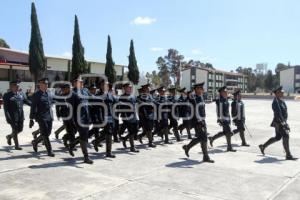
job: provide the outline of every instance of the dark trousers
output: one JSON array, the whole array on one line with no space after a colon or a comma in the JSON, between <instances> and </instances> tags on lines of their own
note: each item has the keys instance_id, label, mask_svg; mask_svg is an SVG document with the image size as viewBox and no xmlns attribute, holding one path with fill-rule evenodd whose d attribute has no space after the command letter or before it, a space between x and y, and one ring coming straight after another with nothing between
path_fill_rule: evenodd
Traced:
<instances>
[{"instance_id":1,"label":"dark trousers","mask_svg":"<svg viewBox=\"0 0 300 200\"><path fill-rule=\"evenodd\" d=\"M234 130L233 129L233 134L235 134L239 133L240 135L240 137L242 141L242 145L248 144L246 143L245 134L245 129L244 122L240 120L239 120L235 122L235 124L237 128Z\"/></svg>"},{"instance_id":2,"label":"dark trousers","mask_svg":"<svg viewBox=\"0 0 300 200\"><path fill-rule=\"evenodd\" d=\"M12 133L8 136L11 138L13 138L15 145L16 148L19 147L18 136L18 134L22 132L23 130L24 125L24 121L22 120L23 121L19 121L11 122L10 124L12 129Z\"/></svg>"},{"instance_id":3,"label":"dark trousers","mask_svg":"<svg viewBox=\"0 0 300 200\"><path fill-rule=\"evenodd\" d=\"M194 123L195 135L196 137L192 139L190 143L187 145L188 151L194 146L198 144L199 143L201 144L201 148L203 153L203 158L204 160L208 160L209 159L207 147L207 129L205 123L206 122L196 122Z\"/></svg>"},{"instance_id":4,"label":"dark trousers","mask_svg":"<svg viewBox=\"0 0 300 200\"><path fill-rule=\"evenodd\" d=\"M286 156L291 156L291 154L289 146L289 136L288 132L284 129L282 125L278 123L275 123L274 127L275 129L275 137L270 138L267 142L263 145L264 149L268 147L270 145L281 140L282 138L283 146L283 147L286 153Z\"/></svg>"},{"instance_id":5,"label":"dark trousers","mask_svg":"<svg viewBox=\"0 0 300 200\"><path fill-rule=\"evenodd\" d=\"M211 138L212 140L213 141L225 135L227 143L227 148L228 150L232 149L231 140L232 135L233 135L231 131L230 124L228 123L223 123L222 125L223 131L218 133Z\"/></svg>"},{"instance_id":6,"label":"dark trousers","mask_svg":"<svg viewBox=\"0 0 300 200\"><path fill-rule=\"evenodd\" d=\"M125 142L128 138L129 140L131 149L132 148L134 148L134 138L137 134L138 130L138 124L133 122L132 124L132 122L124 121L123 123L125 128L129 129L128 130L128 132L127 136L124 137Z\"/></svg>"},{"instance_id":7,"label":"dark trousers","mask_svg":"<svg viewBox=\"0 0 300 200\"><path fill-rule=\"evenodd\" d=\"M39 126L40 134L35 140L36 144L37 144L42 141L43 141L48 153L48 154L52 153L52 148L49 137L50 135L51 134L53 121L51 120L39 120L38 122Z\"/></svg>"}]
</instances>

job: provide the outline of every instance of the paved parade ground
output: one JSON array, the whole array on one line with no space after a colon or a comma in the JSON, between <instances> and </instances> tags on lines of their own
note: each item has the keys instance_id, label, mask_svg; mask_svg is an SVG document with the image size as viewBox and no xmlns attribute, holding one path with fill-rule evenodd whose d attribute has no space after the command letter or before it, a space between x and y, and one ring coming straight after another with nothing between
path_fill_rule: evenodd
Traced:
<instances>
[{"instance_id":1,"label":"paved parade ground","mask_svg":"<svg viewBox=\"0 0 300 200\"><path fill-rule=\"evenodd\" d=\"M188 142L184 132L184 141L170 145L161 144L160 138L155 138L158 145L156 149L148 149L145 145L141 145L137 142L140 153L130 153L118 143L113 143L113 152L118 157L114 159L105 159L104 147L100 148L100 152L96 153L92 147L89 150L91 157L94 161L93 165L83 164L81 150L75 151L75 158L70 157L68 153L63 147L61 140L56 140L53 133L51 136L55 157L51 158L46 156L45 147L39 146L40 154L35 154L30 143L32 138L31 131L37 129L37 123L32 130L28 128L28 122L29 109L26 105L26 118L24 131L18 136L23 151L17 151L7 145L5 137L11 131L10 126L6 124L2 108L0 112L0 200L35 199L87 199L126 199L134 200L139 199L148 200L159 199L163 200L168 199L176 200L193 199L205 199L228 200L247 199L251 200L272 199L296 200L300 198L300 161L285 161L285 155L281 142L275 143L266 150L266 156L261 156L258 146L274 134L274 130L270 125L273 114L271 108L271 100L247 100L246 105L246 123L253 137L251 139L247 133L247 140L251 147L240 147L240 139L238 135L232 138L233 147L239 150L235 153L226 153L225 137L215 141L214 148L209 149L210 157L215 160L215 164L201 163L202 157L200 145L193 148L190 153L190 159L186 158L182 149L182 145ZM300 157L300 101L287 101L289 116L291 152L296 157ZM207 105L207 118L208 132L212 135L222 129L216 123L215 103ZM55 120L53 130L57 129L62 123Z\"/></svg>"}]
</instances>

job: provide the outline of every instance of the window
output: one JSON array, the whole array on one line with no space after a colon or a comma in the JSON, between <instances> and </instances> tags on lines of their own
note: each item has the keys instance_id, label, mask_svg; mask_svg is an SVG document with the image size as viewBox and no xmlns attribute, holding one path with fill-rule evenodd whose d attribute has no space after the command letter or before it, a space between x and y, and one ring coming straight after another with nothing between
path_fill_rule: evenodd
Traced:
<instances>
[{"instance_id":1,"label":"window","mask_svg":"<svg viewBox=\"0 0 300 200\"><path fill-rule=\"evenodd\" d=\"M7 69L0 69L0 81L8 81L9 79L9 70Z\"/></svg>"},{"instance_id":2,"label":"window","mask_svg":"<svg viewBox=\"0 0 300 200\"><path fill-rule=\"evenodd\" d=\"M296 79L299 80L300 78L300 74L296 74Z\"/></svg>"},{"instance_id":3,"label":"window","mask_svg":"<svg viewBox=\"0 0 300 200\"><path fill-rule=\"evenodd\" d=\"M192 80L195 80L195 75L192 75L191 79L192 77Z\"/></svg>"},{"instance_id":4,"label":"window","mask_svg":"<svg viewBox=\"0 0 300 200\"><path fill-rule=\"evenodd\" d=\"M300 87L300 83L298 81L296 84L295 82L295 87Z\"/></svg>"}]
</instances>

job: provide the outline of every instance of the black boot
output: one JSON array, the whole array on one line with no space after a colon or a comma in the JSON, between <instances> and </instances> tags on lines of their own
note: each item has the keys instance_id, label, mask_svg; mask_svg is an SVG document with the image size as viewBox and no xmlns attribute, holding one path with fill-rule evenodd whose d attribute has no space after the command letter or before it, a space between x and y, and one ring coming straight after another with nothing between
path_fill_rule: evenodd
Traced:
<instances>
[{"instance_id":1,"label":"black boot","mask_svg":"<svg viewBox=\"0 0 300 200\"><path fill-rule=\"evenodd\" d=\"M10 147L11 146L11 142L12 136L11 135L7 135L6 137L7 141L7 143Z\"/></svg>"},{"instance_id":2,"label":"black boot","mask_svg":"<svg viewBox=\"0 0 300 200\"><path fill-rule=\"evenodd\" d=\"M84 163L91 164L93 164L93 162L89 157L87 147L87 142L83 140L80 140L80 144L82 151L82 152L84 156Z\"/></svg>"},{"instance_id":3,"label":"black boot","mask_svg":"<svg viewBox=\"0 0 300 200\"><path fill-rule=\"evenodd\" d=\"M231 143L231 137L232 133L226 133L227 147L227 151L230 152L235 152L237 151L233 149Z\"/></svg>"},{"instance_id":4,"label":"black boot","mask_svg":"<svg viewBox=\"0 0 300 200\"><path fill-rule=\"evenodd\" d=\"M36 139L32 140L32 143L31 141L33 148L34 152L36 152L37 154L38 150L38 145L43 139L41 135L39 135Z\"/></svg>"},{"instance_id":5,"label":"black boot","mask_svg":"<svg viewBox=\"0 0 300 200\"><path fill-rule=\"evenodd\" d=\"M286 160L296 160L296 158L294 158L291 154L289 146L289 138L290 137L286 136L282 138L283 142L283 146L286 153Z\"/></svg>"},{"instance_id":6,"label":"black boot","mask_svg":"<svg viewBox=\"0 0 300 200\"><path fill-rule=\"evenodd\" d=\"M270 138L267 142L264 143L266 144L260 145L259 146L259 147L261 151L262 154L265 155L264 150L270 145L276 142L277 141L279 141L274 137Z\"/></svg>"},{"instance_id":7,"label":"black boot","mask_svg":"<svg viewBox=\"0 0 300 200\"><path fill-rule=\"evenodd\" d=\"M200 142L198 138L193 138L195 139L192 139L188 145L184 145L183 148L187 157L189 157L189 150L194 146Z\"/></svg>"},{"instance_id":8,"label":"black boot","mask_svg":"<svg viewBox=\"0 0 300 200\"><path fill-rule=\"evenodd\" d=\"M112 154L112 135L107 133L106 136L106 157L111 158L115 158L116 156Z\"/></svg>"},{"instance_id":9,"label":"black boot","mask_svg":"<svg viewBox=\"0 0 300 200\"><path fill-rule=\"evenodd\" d=\"M247 143L245 139L245 136L244 131L240 131L240 137L242 141L241 147L242 146L248 147L251 145L247 144Z\"/></svg>"},{"instance_id":10,"label":"black boot","mask_svg":"<svg viewBox=\"0 0 300 200\"><path fill-rule=\"evenodd\" d=\"M16 133L15 135L14 133L13 138L15 145L15 150L22 150L22 149L19 145L18 139L18 135Z\"/></svg>"},{"instance_id":11,"label":"black boot","mask_svg":"<svg viewBox=\"0 0 300 200\"><path fill-rule=\"evenodd\" d=\"M203 154L203 162L214 163L214 161L210 159L209 155L208 154L207 146L207 142L201 142L201 147Z\"/></svg>"},{"instance_id":12,"label":"black boot","mask_svg":"<svg viewBox=\"0 0 300 200\"><path fill-rule=\"evenodd\" d=\"M164 139L164 143L167 144L172 144L169 140L169 135L168 137L169 133L169 130L166 128L162 130L162 132L165 138Z\"/></svg>"},{"instance_id":13,"label":"black boot","mask_svg":"<svg viewBox=\"0 0 300 200\"><path fill-rule=\"evenodd\" d=\"M191 132L190 134L190 129L188 127L187 130L188 139L192 139Z\"/></svg>"},{"instance_id":14,"label":"black boot","mask_svg":"<svg viewBox=\"0 0 300 200\"><path fill-rule=\"evenodd\" d=\"M55 156L53 152L52 153L52 149L50 141L48 136L44 136L43 139L45 146L46 147L48 156L53 157Z\"/></svg>"},{"instance_id":15,"label":"black boot","mask_svg":"<svg viewBox=\"0 0 300 200\"><path fill-rule=\"evenodd\" d=\"M134 136L133 135L129 135L130 148L130 152L134 152L137 153L140 151L136 149L134 145Z\"/></svg>"},{"instance_id":16,"label":"black boot","mask_svg":"<svg viewBox=\"0 0 300 200\"><path fill-rule=\"evenodd\" d=\"M260 144L262 145L259 145L259 148L263 156L264 154L265 156L264 149L265 151L264 145Z\"/></svg>"},{"instance_id":17,"label":"black boot","mask_svg":"<svg viewBox=\"0 0 300 200\"><path fill-rule=\"evenodd\" d=\"M174 134L177 141L178 142L182 141L181 140L179 133L177 129L173 129Z\"/></svg>"}]
</instances>

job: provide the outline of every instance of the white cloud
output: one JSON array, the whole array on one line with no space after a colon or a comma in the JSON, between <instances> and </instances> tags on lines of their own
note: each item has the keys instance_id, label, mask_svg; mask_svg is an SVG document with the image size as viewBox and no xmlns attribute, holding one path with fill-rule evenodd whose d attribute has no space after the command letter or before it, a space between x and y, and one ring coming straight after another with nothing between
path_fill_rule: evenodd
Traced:
<instances>
[{"instance_id":1,"label":"white cloud","mask_svg":"<svg viewBox=\"0 0 300 200\"><path fill-rule=\"evenodd\" d=\"M149 25L157 21L155 20L157 19L148 17L144 17L138 16L140 17L136 17L132 22L131 20L131 24L138 25Z\"/></svg>"},{"instance_id":2,"label":"white cloud","mask_svg":"<svg viewBox=\"0 0 300 200\"><path fill-rule=\"evenodd\" d=\"M149 49L150 51L154 52L158 52L163 51L163 48L159 47L153 47Z\"/></svg>"},{"instance_id":3,"label":"white cloud","mask_svg":"<svg viewBox=\"0 0 300 200\"><path fill-rule=\"evenodd\" d=\"M70 52L64 52L62 55L62 56L67 57L71 57L72 55L72 53Z\"/></svg>"},{"instance_id":4,"label":"white cloud","mask_svg":"<svg viewBox=\"0 0 300 200\"><path fill-rule=\"evenodd\" d=\"M196 55L200 55L204 53L200 50L201 49L196 48L194 49L192 49L192 54Z\"/></svg>"}]
</instances>

